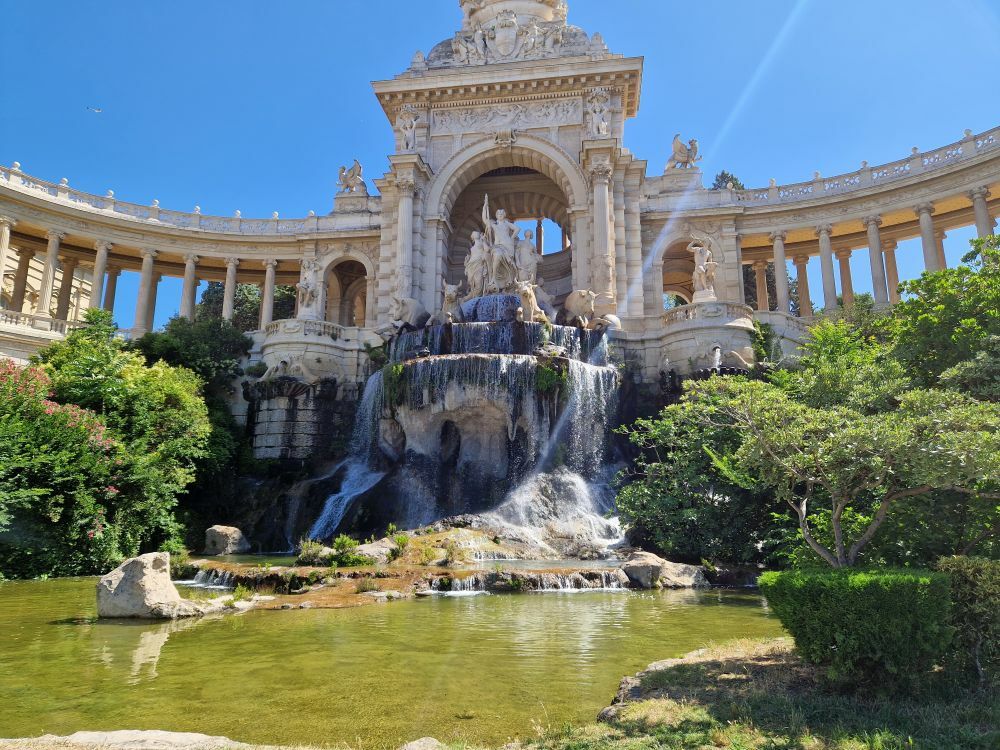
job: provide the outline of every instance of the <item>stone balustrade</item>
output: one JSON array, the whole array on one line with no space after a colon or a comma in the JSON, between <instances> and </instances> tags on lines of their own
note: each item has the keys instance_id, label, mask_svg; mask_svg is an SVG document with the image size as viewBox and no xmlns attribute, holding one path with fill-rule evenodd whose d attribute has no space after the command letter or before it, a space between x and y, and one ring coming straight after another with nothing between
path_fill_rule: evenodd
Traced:
<instances>
[{"instance_id":1,"label":"stone balustrade","mask_svg":"<svg viewBox=\"0 0 1000 750\"><path fill-rule=\"evenodd\" d=\"M721 301L713 301L686 305L674 308L665 312L662 317L662 323L666 328L699 320L716 320L737 321L744 320L752 324L754 312L751 307L743 304Z\"/></svg>"},{"instance_id":2,"label":"stone balustrade","mask_svg":"<svg viewBox=\"0 0 1000 750\"><path fill-rule=\"evenodd\" d=\"M70 331L83 326L83 322L62 320L40 315L31 314L4 309L0 309L0 325L22 327L37 330L44 330L64 335Z\"/></svg>"}]
</instances>

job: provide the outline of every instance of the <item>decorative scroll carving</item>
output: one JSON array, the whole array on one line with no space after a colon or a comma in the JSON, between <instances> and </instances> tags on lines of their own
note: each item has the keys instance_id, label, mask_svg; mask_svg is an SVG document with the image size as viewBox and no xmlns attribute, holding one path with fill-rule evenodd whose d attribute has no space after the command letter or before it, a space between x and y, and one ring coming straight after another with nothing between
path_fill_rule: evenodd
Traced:
<instances>
[{"instance_id":1,"label":"decorative scroll carving","mask_svg":"<svg viewBox=\"0 0 1000 750\"><path fill-rule=\"evenodd\" d=\"M582 103L579 99L560 100L529 103L519 103L452 109L440 109L432 112L432 129L434 134L454 134L470 132L495 132L505 130L522 130L534 127L546 127L581 123L583 118Z\"/></svg>"}]
</instances>

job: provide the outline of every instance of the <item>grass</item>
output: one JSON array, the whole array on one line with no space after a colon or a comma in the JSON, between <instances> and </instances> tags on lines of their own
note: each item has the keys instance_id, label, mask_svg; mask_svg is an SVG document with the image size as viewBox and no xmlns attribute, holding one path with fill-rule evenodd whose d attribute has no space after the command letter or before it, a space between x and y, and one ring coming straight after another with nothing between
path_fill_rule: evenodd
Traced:
<instances>
[{"instance_id":1,"label":"grass","mask_svg":"<svg viewBox=\"0 0 1000 750\"><path fill-rule=\"evenodd\" d=\"M676 750L706 750L713 747L739 750L994 750L1000 746L1000 701L996 694L967 692L941 685L927 685L922 694L909 699L861 697L827 692L821 685L815 670L795 656L790 639L764 641L739 641L659 664L642 675L635 692L637 699L617 706L608 723L547 732L529 746L535 750L643 750L657 748Z\"/></svg>"}]
</instances>

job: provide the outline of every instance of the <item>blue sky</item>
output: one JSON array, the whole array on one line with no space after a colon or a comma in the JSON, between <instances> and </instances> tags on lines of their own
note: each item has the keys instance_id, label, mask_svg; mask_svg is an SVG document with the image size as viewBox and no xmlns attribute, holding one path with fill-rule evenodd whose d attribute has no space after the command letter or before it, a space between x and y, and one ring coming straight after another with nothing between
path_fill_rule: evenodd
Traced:
<instances>
[{"instance_id":1,"label":"blue sky","mask_svg":"<svg viewBox=\"0 0 1000 750\"><path fill-rule=\"evenodd\" d=\"M458 0L300 0L296 3L250 0L238 3L33 0L0 0L0 76L5 104L0 123L0 162L20 161L27 173L101 194L111 187L120 199L184 210L200 205L204 213L295 216L331 210L338 166L359 157L369 180L386 172L392 133L368 83L403 71L417 48L426 51L459 28ZM829 175L904 157L912 146L928 149L959 140L965 127L979 132L1000 124L1000 88L995 67L1000 51L1000 0L769 0L753 3L730 0L570 0L570 22L603 36L613 52L646 57L640 114L626 126L626 146L660 174L675 131L701 142L706 183L721 168L734 172L749 186L809 179L816 170ZM157 324L177 311L180 280L161 283ZM131 325L135 280L125 274L115 315L122 326ZM901 276L910 278L921 271L919 244L907 242L898 250ZM954 233L945 241L950 264L958 261L972 231ZM871 287L864 253L853 262L856 289ZM821 289L815 262L811 287Z\"/></svg>"}]
</instances>

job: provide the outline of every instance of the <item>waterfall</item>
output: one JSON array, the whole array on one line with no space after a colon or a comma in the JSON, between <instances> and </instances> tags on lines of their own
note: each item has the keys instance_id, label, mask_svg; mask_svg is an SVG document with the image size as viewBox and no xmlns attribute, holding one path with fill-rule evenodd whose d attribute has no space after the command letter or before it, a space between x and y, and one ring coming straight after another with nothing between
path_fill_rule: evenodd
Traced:
<instances>
[{"instance_id":1,"label":"waterfall","mask_svg":"<svg viewBox=\"0 0 1000 750\"><path fill-rule=\"evenodd\" d=\"M175 585L179 585L194 588L214 590L229 590L233 588L233 578L232 574L226 571L210 569L208 570L199 570L194 579L189 580L175 581Z\"/></svg>"},{"instance_id":2,"label":"waterfall","mask_svg":"<svg viewBox=\"0 0 1000 750\"><path fill-rule=\"evenodd\" d=\"M349 458L340 465L346 469L339 491L329 496L320 515L311 528L308 535L310 539L327 539L333 536L353 502L357 497L371 490L385 476L385 472L373 470L369 465L375 451L379 417L383 407L384 392L382 372L377 372L369 379L356 414L355 423L349 450Z\"/></svg>"},{"instance_id":3,"label":"waterfall","mask_svg":"<svg viewBox=\"0 0 1000 750\"><path fill-rule=\"evenodd\" d=\"M557 572L503 571L484 573L475 573L462 577L435 578L431 581L430 590L435 593L447 596L467 596L497 592L555 592L568 593L606 591L623 591L628 589L628 579L620 569Z\"/></svg>"}]
</instances>

